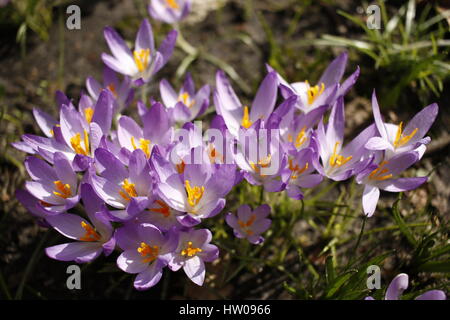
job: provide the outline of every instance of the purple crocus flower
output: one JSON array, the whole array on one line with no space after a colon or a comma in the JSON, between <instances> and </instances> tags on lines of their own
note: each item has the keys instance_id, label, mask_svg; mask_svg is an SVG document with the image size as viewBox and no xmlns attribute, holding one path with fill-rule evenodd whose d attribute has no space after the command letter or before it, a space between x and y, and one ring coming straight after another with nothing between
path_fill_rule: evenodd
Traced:
<instances>
[{"instance_id":1,"label":"purple crocus flower","mask_svg":"<svg viewBox=\"0 0 450 320\"><path fill-rule=\"evenodd\" d=\"M134 217L148 207L152 202L153 196L152 179L148 162L146 157L143 151L139 149L135 150L130 156L128 168L108 150L102 148L98 148L95 153L95 168L99 175L94 172L90 172L90 178L93 188L99 197L107 204L118 210L106 210L105 212L113 221L126 221Z\"/></svg>"},{"instance_id":2,"label":"purple crocus flower","mask_svg":"<svg viewBox=\"0 0 450 320\"><path fill-rule=\"evenodd\" d=\"M73 164L75 171L83 171L87 169L91 163L93 154L95 150L99 145L102 137L109 134L112 121L113 98L109 90L103 90L99 97L98 101L93 106L91 99L84 94L80 100L79 109L78 111L71 103L62 105L60 109L60 116L59 123L54 125L50 131L51 137L49 138L26 134L22 136L23 142L35 153L39 155L52 164L54 155L57 152L63 153ZM43 113L39 112L38 113L42 123L47 122L41 125L47 129L49 128L50 120L46 120Z\"/></svg>"},{"instance_id":3,"label":"purple crocus flower","mask_svg":"<svg viewBox=\"0 0 450 320\"><path fill-rule=\"evenodd\" d=\"M113 237L113 228L106 216L102 214L101 209L103 201L96 196L92 188L89 184L82 184L81 189L81 196L88 220L73 214L65 213L45 218L49 224L60 233L68 238L76 240L76 242L66 243L46 248L46 254L51 258L62 261L74 261L78 263L84 263L92 261L99 256L102 252L107 256L115 249L115 240Z\"/></svg>"},{"instance_id":4,"label":"purple crocus flower","mask_svg":"<svg viewBox=\"0 0 450 320\"><path fill-rule=\"evenodd\" d=\"M404 273L400 273L392 280L387 289L384 300L399 300L404 290L408 288L409 279L408 275ZM416 297L415 300L446 300L446 295L444 291L440 290L430 290ZM369 296L364 299L367 300L374 300L374 297Z\"/></svg>"},{"instance_id":5,"label":"purple crocus flower","mask_svg":"<svg viewBox=\"0 0 450 320\"><path fill-rule=\"evenodd\" d=\"M229 131L236 138L240 128L248 129L258 120L267 120L274 109L277 97L278 88L278 80L275 72L269 72L262 82L253 101L250 111L248 106L243 106L235 93L223 71L218 71L216 75L216 90L214 94L214 101L217 113L222 116Z\"/></svg>"},{"instance_id":6,"label":"purple crocus flower","mask_svg":"<svg viewBox=\"0 0 450 320\"><path fill-rule=\"evenodd\" d=\"M271 220L266 217L270 214L271 208L266 204L257 207L253 212L250 206L245 204L240 206L237 211L237 216L229 212L226 217L226 221L229 226L233 228L234 234L237 238L245 238L253 244L258 244L262 243L265 239L260 235L264 232L269 228L271 224Z\"/></svg>"},{"instance_id":7,"label":"purple crocus flower","mask_svg":"<svg viewBox=\"0 0 450 320\"><path fill-rule=\"evenodd\" d=\"M211 262L217 259L219 254L219 249L214 245L210 244L212 237L211 232L207 229L198 229L200 230L190 229L189 231L181 232L179 234L179 240L177 249L174 251L172 260L169 263L169 268L173 271L177 271L182 267L187 276L197 285L202 286L205 278L205 267L204 262Z\"/></svg>"},{"instance_id":8,"label":"purple crocus flower","mask_svg":"<svg viewBox=\"0 0 450 320\"><path fill-rule=\"evenodd\" d=\"M280 132L283 142L283 147L287 152L296 154L299 150L310 147L311 137L314 131L314 128L323 116L329 106L324 105L315 109L310 112L297 114L294 108L291 108L282 118L280 122Z\"/></svg>"},{"instance_id":9,"label":"purple crocus flower","mask_svg":"<svg viewBox=\"0 0 450 320\"><path fill-rule=\"evenodd\" d=\"M25 166L33 181L27 181L25 187L29 193L39 200L37 204L38 210L49 215L55 215L64 212L73 207L77 204L79 200L77 176L69 160L61 153L58 152L54 154L54 165L53 167L41 159L34 157L28 157L25 161Z\"/></svg>"},{"instance_id":10,"label":"purple crocus flower","mask_svg":"<svg viewBox=\"0 0 450 320\"><path fill-rule=\"evenodd\" d=\"M287 156L282 148L278 137L271 135L276 128L261 129L261 122L259 119L253 126L245 131L240 130L237 150L235 154L235 162L243 172L244 177L251 185L263 185L265 190L269 192L278 192L285 189L287 181L282 179L281 173L287 163Z\"/></svg>"},{"instance_id":11,"label":"purple crocus flower","mask_svg":"<svg viewBox=\"0 0 450 320\"><path fill-rule=\"evenodd\" d=\"M171 162L164 159L161 155L155 153L152 157L152 164L158 177L157 189L157 195L166 203L175 210L182 212L186 212L187 216L179 220L182 224L189 227L199 223L202 219L214 216L220 212L225 205L225 196L231 189L234 186L236 165L221 165L217 167L208 163L196 164L183 164L182 169L180 174Z\"/></svg>"},{"instance_id":12,"label":"purple crocus flower","mask_svg":"<svg viewBox=\"0 0 450 320\"><path fill-rule=\"evenodd\" d=\"M160 83L160 94L165 106L170 111L171 117L174 122L185 123L193 120L205 112L209 105L210 88L209 85L204 85L197 93L195 90L195 85L190 74L188 74L183 85L178 94L175 91L168 81L164 79Z\"/></svg>"},{"instance_id":13,"label":"purple crocus flower","mask_svg":"<svg viewBox=\"0 0 450 320\"><path fill-rule=\"evenodd\" d=\"M299 151L288 158L288 165L282 174L288 176L282 180L287 180L289 181L286 188L287 195L292 198L299 200L303 199L303 194L300 188L311 188L316 186L322 182L323 176L319 174L314 174L315 169L313 164L314 160L314 157L317 157L316 152L313 148L307 148Z\"/></svg>"},{"instance_id":14,"label":"purple crocus flower","mask_svg":"<svg viewBox=\"0 0 450 320\"><path fill-rule=\"evenodd\" d=\"M178 244L178 237L177 233L169 232L164 236L159 229L152 225L143 223L137 225L128 222L125 226L118 229L115 236L119 247L124 250L117 260L117 264L119 268L128 273L137 274L134 283L134 287L138 290L145 290L157 284L162 276L163 269L169 262L172 258L172 254Z\"/></svg>"},{"instance_id":15,"label":"purple crocus flower","mask_svg":"<svg viewBox=\"0 0 450 320\"><path fill-rule=\"evenodd\" d=\"M348 53L344 52L332 61L323 73L320 78L317 85L313 86L307 81L294 83L290 84L277 73L277 76L280 83L280 91L284 98L287 98L293 95L300 97L296 106L301 112L307 113L323 105L333 105L338 97L346 94L356 81L359 75L359 66L354 73L341 84L339 84L344 73L348 57ZM268 71L274 71L273 67L267 66Z\"/></svg>"},{"instance_id":16,"label":"purple crocus flower","mask_svg":"<svg viewBox=\"0 0 450 320\"><path fill-rule=\"evenodd\" d=\"M343 97L339 97L332 109L326 129L321 119L316 132L317 141L319 146L319 153L322 163L315 162L315 166L319 173L333 180L338 181L346 180L351 176L358 173L369 164L373 157L372 152L364 148L364 144L377 133L374 125L369 126L350 142L345 146L343 146L345 121Z\"/></svg>"},{"instance_id":17,"label":"purple crocus flower","mask_svg":"<svg viewBox=\"0 0 450 320\"><path fill-rule=\"evenodd\" d=\"M439 110L438 105L434 103L426 107L416 114L407 125L403 129L403 121L396 125L384 122L381 115L375 92L374 90L372 97L372 105L375 121L380 137L372 137L365 145L367 149L374 150L385 150L385 159L387 160L397 154L413 150L416 150L419 154L419 159L422 157L426 149L426 145L432 140L428 137L424 137L435 120Z\"/></svg>"},{"instance_id":18,"label":"purple crocus flower","mask_svg":"<svg viewBox=\"0 0 450 320\"><path fill-rule=\"evenodd\" d=\"M427 177L400 178L396 177L419 160L419 153L415 151L411 151L396 155L388 160L381 159L377 162L371 164L357 175L356 180L358 184L364 184L364 189L362 201L364 212L368 217L372 216L376 208L380 193L380 189L390 192L401 192L415 189L427 181Z\"/></svg>"},{"instance_id":19,"label":"purple crocus flower","mask_svg":"<svg viewBox=\"0 0 450 320\"><path fill-rule=\"evenodd\" d=\"M133 80L137 80L136 84L141 85L146 82L166 64L172 54L176 41L178 31L172 30L160 46L158 50L155 49L154 40L151 26L148 20L144 18L136 37L134 51L130 50L124 41L116 31L110 27L106 27L104 31L105 38L113 56L103 53L102 58L106 65L115 71L124 75L130 76Z\"/></svg>"},{"instance_id":20,"label":"purple crocus flower","mask_svg":"<svg viewBox=\"0 0 450 320\"><path fill-rule=\"evenodd\" d=\"M144 125L143 129L131 118L127 116L121 116L118 122L117 139L121 147L131 152L138 149L142 150L145 154L149 159L153 148L157 143L161 147L165 147L170 143L173 131L173 129L170 124L170 120L169 115L164 107L158 102L154 103L150 109L147 109L143 103L137 102L142 115L141 118Z\"/></svg>"},{"instance_id":21,"label":"purple crocus flower","mask_svg":"<svg viewBox=\"0 0 450 320\"><path fill-rule=\"evenodd\" d=\"M106 89L110 91L115 98L114 105L113 114L120 112L126 107L130 104L134 97L134 90L131 86L131 82L130 78L126 76L121 83L119 79L116 74L113 70L106 66L105 65L103 75L103 84L100 84L98 81L91 77L88 77L86 81L86 87L91 97L96 101L97 101L102 90Z\"/></svg>"},{"instance_id":22,"label":"purple crocus flower","mask_svg":"<svg viewBox=\"0 0 450 320\"><path fill-rule=\"evenodd\" d=\"M171 24L178 22L186 17L190 10L191 4L191 0L151 0L150 4L148 8L149 13L153 19L162 21L166 23Z\"/></svg>"}]
</instances>

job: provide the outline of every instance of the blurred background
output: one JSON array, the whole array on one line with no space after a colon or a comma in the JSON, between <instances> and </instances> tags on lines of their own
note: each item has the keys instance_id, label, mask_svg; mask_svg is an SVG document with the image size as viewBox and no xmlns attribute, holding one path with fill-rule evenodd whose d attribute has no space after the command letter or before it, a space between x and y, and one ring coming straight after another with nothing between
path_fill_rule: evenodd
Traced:
<instances>
[{"instance_id":1,"label":"blurred background","mask_svg":"<svg viewBox=\"0 0 450 320\"><path fill-rule=\"evenodd\" d=\"M383 194L379 207L381 212L365 224L366 233L361 237L360 189L352 182L341 184L324 183L303 202L294 202L281 195L266 195L263 200L271 205L276 218L264 247L249 248L236 241L219 217L212 224L216 243L222 248L220 261L207 266L207 281L202 289L189 282L182 272L165 274L163 281L147 292L135 292L132 287L132 276L115 268L115 256L100 259L82 267L82 290L67 290L66 285L68 263L51 260L45 256L43 248L65 241L57 233L38 226L26 211L15 199L14 193L28 179L23 166L25 155L10 147L23 133L41 134L32 117L32 108L36 106L54 115L58 113L54 97L55 90L61 90L77 101L89 75L101 80L103 68L100 54L109 51L103 38L103 27L110 25L132 43L140 23L148 14L144 0L53 1L39 0L0 0L0 299L66 299L123 298L177 299L192 298L218 299L362 298L364 294L365 264L376 262L383 265L383 280L391 280L398 272L408 272L415 281L411 286L417 292L429 286L448 290L448 273L450 269L448 234L449 209L450 79L450 1L374 1L381 9L381 29L368 29L366 9L371 2L344 0L193 0L192 13L180 24L184 36L192 45L230 65L239 75L233 85L243 102L249 102L265 73L265 63L269 63L291 82L308 80L314 84L330 61L345 49L350 53L346 76L359 65L361 69L359 80L346 97L346 135L353 136L373 121L370 100L372 90L376 88L383 114L391 123L405 122L426 105L437 102L441 111L429 134L433 139L423 160L413 168L411 174L430 175L430 183L404 195L400 206L392 206L397 196ZM170 62L158 75L148 94L158 98L158 81L165 77L178 87L186 70L191 72L197 85L213 84L218 65L200 56L192 60L181 48L177 48ZM240 185L230 196L225 210L234 210L245 200L258 205L259 191ZM76 3L81 9L81 30L66 29L66 7ZM338 276L357 270L340 288L333 287L318 275L330 271L330 265ZM158 43L172 27L150 19ZM134 103L125 113L136 116L137 110ZM353 255L354 248L362 258L360 262Z\"/></svg>"}]
</instances>

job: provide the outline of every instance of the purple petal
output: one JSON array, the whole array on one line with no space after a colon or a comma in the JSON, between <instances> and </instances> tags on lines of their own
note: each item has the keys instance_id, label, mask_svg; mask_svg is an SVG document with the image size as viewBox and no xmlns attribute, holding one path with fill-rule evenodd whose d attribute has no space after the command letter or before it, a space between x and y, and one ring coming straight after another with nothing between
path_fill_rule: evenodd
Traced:
<instances>
[{"instance_id":1,"label":"purple petal","mask_svg":"<svg viewBox=\"0 0 450 320\"><path fill-rule=\"evenodd\" d=\"M407 289L408 287L409 278L407 274L403 273L401 273L394 278L387 289L385 297L385 300L399 300L400 295L404 292L403 291Z\"/></svg>"}]
</instances>

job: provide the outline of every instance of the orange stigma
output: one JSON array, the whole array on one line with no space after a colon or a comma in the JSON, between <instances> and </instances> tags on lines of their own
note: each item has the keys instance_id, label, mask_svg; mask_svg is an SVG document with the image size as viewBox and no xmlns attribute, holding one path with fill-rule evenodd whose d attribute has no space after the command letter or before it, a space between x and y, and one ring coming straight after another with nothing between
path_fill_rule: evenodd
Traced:
<instances>
[{"instance_id":1,"label":"orange stigma","mask_svg":"<svg viewBox=\"0 0 450 320\"><path fill-rule=\"evenodd\" d=\"M139 252L143 258L142 261L145 263L150 263L154 261L158 257L159 253L159 247L157 246L151 246L147 244L143 241L138 249L137 247L138 254Z\"/></svg>"},{"instance_id":2,"label":"orange stigma","mask_svg":"<svg viewBox=\"0 0 450 320\"><path fill-rule=\"evenodd\" d=\"M82 228L86 231L84 236L79 239L82 241L86 241L91 242L98 241L102 238L101 237L90 224L85 223L87 222L82 221L81 224Z\"/></svg>"},{"instance_id":3,"label":"orange stigma","mask_svg":"<svg viewBox=\"0 0 450 320\"><path fill-rule=\"evenodd\" d=\"M369 174L369 179L380 181L388 180L388 179L392 178L393 175L391 174L386 174L390 171L387 169L382 167L384 167L387 163L388 165L388 161L382 161L378 166L378 167Z\"/></svg>"},{"instance_id":4,"label":"orange stigma","mask_svg":"<svg viewBox=\"0 0 450 320\"><path fill-rule=\"evenodd\" d=\"M59 180L55 181L54 180L55 189L58 191L54 191L53 194L62 198L66 199L70 197L71 195L71 188L69 184L64 184Z\"/></svg>"}]
</instances>

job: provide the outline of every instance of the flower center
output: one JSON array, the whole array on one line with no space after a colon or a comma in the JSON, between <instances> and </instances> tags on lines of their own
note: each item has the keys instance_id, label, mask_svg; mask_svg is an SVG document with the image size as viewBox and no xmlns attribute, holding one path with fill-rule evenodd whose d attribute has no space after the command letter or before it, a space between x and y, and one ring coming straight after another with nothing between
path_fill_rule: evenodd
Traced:
<instances>
[{"instance_id":1,"label":"flower center","mask_svg":"<svg viewBox=\"0 0 450 320\"><path fill-rule=\"evenodd\" d=\"M189 108L190 108L194 105L195 101L196 100L191 99L189 93L185 92L181 94L180 94L178 98L178 102L179 101L183 103Z\"/></svg>"},{"instance_id":2,"label":"flower center","mask_svg":"<svg viewBox=\"0 0 450 320\"><path fill-rule=\"evenodd\" d=\"M142 262L146 263L150 263L152 262L158 257L159 253L159 247L155 245L156 246L151 246L147 244L143 241L138 249L137 247L138 254L139 252L143 258Z\"/></svg>"},{"instance_id":3,"label":"flower center","mask_svg":"<svg viewBox=\"0 0 450 320\"><path fill-rule=\"evenodd\" d=\"M187 247L183 250L181 251L181 255L184 256L192 257L196 255L198 253L203 251L203 250L197 247L193 247L193 243L190 241L189 240Z\"/></svg>"},{"instance_id":4,"label":"flower center","mask_svg":"<svg viewBox=\"0 0 450 320\"><path fill-rule=\"evenodd\" d=\"M59 180L55 181L54 180L55 189L58 191L54 191L53 194L62 198L66 199L70 197L71 195L71 188L69 184L64 184Z\"/></svg>"},{"instance_id":5,"label":"flower center","mask_svg":"<svg viewBox=\"0 0 450 320\"><path fill-rule=\"evenodd\" d=\"M206 187L202 186L201 187L197 186L191 187L190 182L189 180L185 180L185 188L187 192L188 200L189 205L193 207L197 205L201 199L204 193Z\"/></svg>"},{"instance_id":6,"label":"flower center","mask_svg":"<svg viewBox=\"0 0 450 320\"><path fill-rule=\"evenodd\" d=\"M87 222L82 221L81 224L82 228L86 231L84 236L79 239L82 241L87 241L89 242L98 241L102 238L101 237L90 224L85 223Z\"/></svg>"},{"instance_id":7,"label":"flower center","mask_svg":"<svg viewBox=\"0 0 450 320\"><path fill-rule=\"evenodd\" d=\"M242 127L246 128L247 129L251 127L252 123L252 122L249 117L249 110L248 106L244 106L244 114L241 123Z\"/></svg>"},{"instance_id":8,"label":"flower center","mask_svg":"<svg viewBox=\"0 0 450 320\"><path fill-rule=\"evenodd\" d=\"M387 162L389 161L382 161L378 166L378 167L369 174L369 179L375 180L382 181L392 178L393 175L392 174L388 174L389 171L390 170L382 167L389 163Z\"/></svg>"},{"instance_id":9,"label":"flower center","mask_svg":"<svg viewBox=\"0 0 450 320\"><path fill-rule=\"evenodd\" d=\"M271 162L271 154L268 155L268 156L258 161L258 162L256 165L254 162L250 161L250 164L254 171L262 176L265 176L261 174L261 168L266 168L270 166Z\"/></svg>"},{"instance_id":10,"label":"flower center","mask_svg":"<svg viewBox=\"0 0 450 320\"><path fill-rule=\"evenodd\" d=\"M402 130L403 122L400 122L397 129L396 136L394 142L394 147L397 148L402 146L409 142L411 138L413 138L416 133L417 133L418 129L419 128L415 128L409 135L404 136L402 132Z\"/></svg>"},{"instance_id":11,"label":"flower center","mask_svg":"<svg viewBox=\"0 0 450 320\"><path fill-rule=\"evenodd\" d=\"M128 181L128 179L125 179L122 184L122 189L124 190L120 190L119 193L125 201L130 201L132 197L137 197L137 193L135 189L135 184Z\"/></svg>"},{"instance_id":12,"label":"flower center","mask_svg":"<svg viewBox=\"0 0 450 320\"><path fill-rule=\"evenodd\" d=\"M308 162L301 168L300 169L297 163L294 167L292 159L289 159L289 168L292 172L292 174L291 178L293 179L297 179L299 175L300 175L305 172L308 168L309 166Z\"/></svg>"},{"instance_id":13,"label":"flower center","mask_svg":"<svg viewBox=\"0 0 450 320\"><path fill-rule=\"evenodd\" d=\"M294 143L295 147L298 149L299 148L306 142L307 138L307 137L305 133L306 127L303 127L299 132L296 137L295 142L294 142L293 137L291 134L288 134L288 142Z\"/></svg>"},{"instance_id":14,"label":"flower center","mask_svg":"<svg viewBox=\"0 0 450 320\"><path fill-rule=\"evenodd\" d=\"M166 2L166 6L172 9L179 9L179 6L176 0L165 0Z\"/></svg>"},{"instance_id":15,"label":"flower center","mask_svg":"<svg viewBox=\"0 0 450 320\"><path fill-rule=\"evenodd\" d=\"M308 103L309 105L313 104L316 99L324 92L325 87L324 83L321 83L320 88L318 85L311 87L313 86L310 86L308 81L305 81L305 82L309 87L307 90L307 95Z\"/></svg>"},{"instance_id":16,"label":"flower center","mask_svg":"<svg viewBox=\"0 0 450 320\"><path fill-rule=\"evenodd\" d=\"M149 64L150 54L150 49L141 49L139 50L134 50L133 54L134 60L139 71L139 72L143 72L147 68Z\"/></svg>"},{"instance_id":17,"label":"flower center","mask_svg":"<svg viewBox=\"0 0 450 320\"><path fill-rule=\"evenodd\" d=\"M84 115L87 122L89 124L91 123L94 112L93 108L89 107L85 109L84 110Z\"/></svg>"},{"instance_id":18,"label":"flower center","mask_svg":"<svg viewBox=\"0 0 450 320\"><path fill-rule=\"evenodd\" d=\"M139 147L137 147L134 137L131 137L131 143L135 151L137 148L142 149L148 159L150 156L151 151L151 147L150 146L151 142L152 141L141 138L139 140Z\"/></svg>"},{"instance_id":19,"label":"flower center","mask_svg":"<svg viewBox=\"0 0 450 320\"><path fill-rule=\"evenodd\" d=\"M352 159L352 156L345 158L337 153L337 149L340 142L336 142L333 151L333 153L330 158L329 161L330 166L335 167L335 166L339 167L343 165Z\"/></svg>"},{"instance_id":20,"label":"flower center","mask_svg":"<svg viewBox=\"0 0 450 320\"><path fill-rule=\"evenodd\" d=\"M149 208L149 211L158 213L162 214L166 218L170 216L170 211L169 207L166 203L161 200L156 200L154 203L158 204L161 207L157 208Z\"/></svg>"},{"instance_id":21,"label":"flower center","mask_svg":"<svg viewBox=\"0 0 450 320\"><path fill-rule=\"evenodd\" d=\"M89 148L89 137L88 133L85 129L84 132L84 138L83 142L81 139L81 135L82 134L78 133L70 139L70 142L72 147L77 154L85 155L86 157L90 153ZM84 147L82 146L82 142L84 143Z\"/></svg>"},{"instance_id":22,"label":"flower center","mask_svg":"<svg viewBox=\"0 0 450 320\"><path fill-rule=\"evenodd\" d=\"M252 226L256 219L256 215L254 214L253 213L247 221L243 221L239 219L238 222L239 225L247 235L251 235L250 236L254 234L252 230L250 230L251 225Z\"/></svg>"}]
</instances>

